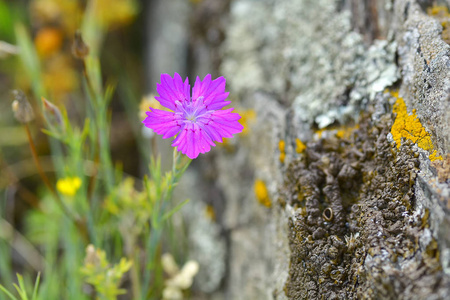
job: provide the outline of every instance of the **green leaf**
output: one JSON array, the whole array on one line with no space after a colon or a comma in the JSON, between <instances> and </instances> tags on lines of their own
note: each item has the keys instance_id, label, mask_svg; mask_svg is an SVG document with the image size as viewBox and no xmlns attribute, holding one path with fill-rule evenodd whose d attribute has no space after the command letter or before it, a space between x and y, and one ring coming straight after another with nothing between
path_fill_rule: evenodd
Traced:
<instances>
[{"instance_id":1,"label":"green leaf","mask_svg":"<svg viewBox=\"0 0 450 300\"><path fill-rule=\"evenodd\" d=\"M22 300L28 300L28 299L25 286L23 279L23 278L20 274L16 274L18 279L19 287L15 284L14 285L20 296L21 296Z\"/></svg>"},{"instance_id":2,"label":"green leaf","mask_svg":"<svg viewBox=\"0 0 450 300\"><path fill-rule=\"evenodd\" d=\"M14 36L13 15L12 10L5 1L0 1L0 36L4 39L10 42L12 42L13 36Z\"/></svg>"},{"instance_id":3,"label":"green leaf","mask_svg":"<svg viewBox=\"0 0 450 300\"><path fill-rule=\"evenodd\" d=\"M44 128L42 128L41 131L45 134L58 140L63 141L64 139L57 133L56 133Z\"/></svg>"},{"instance_id":4,"label":"green leaf","mask_svg":"<svg viewBox=\"0 0 450 300\"><path fill-rule=\"evenodd\" d=\"M186 204L191 200L189 199L187 199L177 205L172 209L168 212L164 214L161 220L161 222L162 222L169 218L175 213L178 211Z\"/></svg>"}]
</instances>

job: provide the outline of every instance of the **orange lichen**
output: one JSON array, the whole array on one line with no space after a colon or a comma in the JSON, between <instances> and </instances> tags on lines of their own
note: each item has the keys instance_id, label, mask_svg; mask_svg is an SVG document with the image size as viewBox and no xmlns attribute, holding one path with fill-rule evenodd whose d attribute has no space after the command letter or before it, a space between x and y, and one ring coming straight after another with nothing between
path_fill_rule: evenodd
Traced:
<instances>
[{"instance_id":1,"label":"orange lichen","mask_svg":"<svg viewBox=\"0 0 450 300\"><path fill-rule=\"evenodd\" d=\"M299 139L297 137L296 142L296 151L297 153L301 153L306 149L306 145Z\"/></svg>"},{"instance_id":2,"label":"orange lichen","mask_svg":"<svg viewBox=\"0 0 450 300\"><path fill-rule=\"evenodd\" d=\"M281 163L284 163L286 154L285 153L285 142L284 140L280 140L278 145L280 153L279 159Z\"/></svg>"},{"instance_id":3,"label":"orange lichen","mask_svg":"<svg viewBox=\"0 0 450 300\"><path fill-rule=\"evenodd\" d=\"M391 133L395 142L396 142L397 148L400 148L402 138L408 139L417 144L421 148L425 150L430 152L429 158L433 161L437 159L442 159L442 156L436 156L436 151L434 148L430 135L425 129L418 118L415 109L412 112L412 114L408 114L405 102L401 97L398 97L398 93L395 92L391 94L398 99L397 100L393 108L393 112L397 114L393 125L391 129Z\"/></svg>"},{"instance_id":4,"label":"orange lichen","mask_svg":"<svg viewBox=\"0 0 450 300\"><path fill-rule=\"evenodd\" d=\"M272 204L271 200L269 196L268 190L264 181L257 179L256 181L255 179L254 189L255 195L258 202L263 205L270 208Z\"/></svg>"}]
</instances>

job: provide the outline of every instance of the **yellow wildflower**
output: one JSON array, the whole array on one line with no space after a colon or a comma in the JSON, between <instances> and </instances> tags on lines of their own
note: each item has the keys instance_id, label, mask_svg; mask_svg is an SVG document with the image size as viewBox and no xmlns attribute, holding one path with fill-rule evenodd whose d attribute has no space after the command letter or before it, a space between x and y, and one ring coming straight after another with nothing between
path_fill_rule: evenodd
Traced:
<instances>
[{"instance_id":1,"label":"yellow wildflower","mask_svg":"<svg viewBox=\"0 0 450 300\"><path fill-rule=\"evenodd\" d=\"M168 253L162 254L161 260L162 266L164 270L169 276L169 278L165 280L165 287L163 291L163 295L162 299L167 300L174 300L183 299L183 290L186 290L192 286L195 275L199 272L199 263L193 260L190 260L180 269L172 255Z\"/></svg>"},{"instance_id":2,"label":"yellow wildflower","mask_svg":"<svg viewBox=\"0 0 450 300\"><path fill-rule=\"evenodd\" d=\"M268 190L264 181L258 179L256 180L255 181L254 190L257 201L261 204L267 207L271 207L271 200L269 196Z\"/></svg>"},{"instance_id":3,"label":"yellow wildflower","mask_svg":"<svg viewBox=\"0 0 450 300\"><path fill-rule=\"evenodd\" d=\"M67 177L58 180L56 185L57 189L61 194L69 196L74 196L78 190L81 186L82 182L80 178L78 177Z\"/></svg>"}]
</instances>

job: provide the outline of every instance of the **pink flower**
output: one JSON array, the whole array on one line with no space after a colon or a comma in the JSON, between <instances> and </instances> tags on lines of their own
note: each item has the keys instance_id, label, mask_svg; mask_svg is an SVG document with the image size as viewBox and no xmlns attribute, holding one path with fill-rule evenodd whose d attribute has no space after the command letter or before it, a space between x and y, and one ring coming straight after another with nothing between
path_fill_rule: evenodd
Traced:
<instances>
[{"instance_id":1,"label":"pink flower","mask_svg":"<svg viewBox=\"0 0 450 300\"><path fill-rule=\"evenodd\" d=\"M192 159L196 158L200 153L205 153L211 150L211 146L215 146L215 142L223 142L222 138L229 138L233 135L242 131L243 127L238 121L241 117L236 113L232 113L233 108L225 109L221 109L231 103L230 101L225 101L229 94L225 89L226 80L222 76L212 81L210 73L202 80L197 76L192 92L192 98L188 78L183 82L181 76L175 72L173 79L169 74L161 74L161 83L156 85L159 96L154 98L162 105L172 111L168 111L151 108L143 122L145 126L152 129L158 134L162 134L164 138L176 137L171 145Z\"/></svg>"}]
</instances>

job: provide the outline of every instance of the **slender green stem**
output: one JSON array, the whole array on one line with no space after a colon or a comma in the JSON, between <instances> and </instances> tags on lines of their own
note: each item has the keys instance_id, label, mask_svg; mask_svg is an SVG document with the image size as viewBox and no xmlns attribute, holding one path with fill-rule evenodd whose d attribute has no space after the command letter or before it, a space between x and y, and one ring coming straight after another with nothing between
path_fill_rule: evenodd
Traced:
<instances>
[{"instance_id":1,"label":"slender green stem","mask_svg":"<svg viewBox=\"0 0 450 300\"><path fill-rule=\"evenodd\" d=\"M183 157L174 147L172 170L170 175L170 179L164 189L160 194L155 204L154 211L150 225L150 237L147 246L147 253L148 263L144 278L143 295L148 295L150 292L149 288L150 278L150 270L157 274L157 255L161 240L163 228L162 229L163 218L165 214L165 208L172 196L173 189L179 181L181 177L186 170L192 160L190 159L182 164ZM154 288L156 288L157 283L154 281ZM154 182L158 185L161 182ZM155 274L154 279L158 278Z\"/></svg>"},{"instance_id":2,"label":"slender green stem","mask_svg":"<svg viewBox=\"0 0 450 300\"><path fill-rule=\"evenodd\" d=\"M130 258L133 262L130 273L131 277L132 288L133 294L133 298L138 300L142 299L141 292L140 280L139 275L140 265L137 264L138 261L139 251L138 249L134 249L134 253L131 253Z\"/></svg>"}]
</instances>

